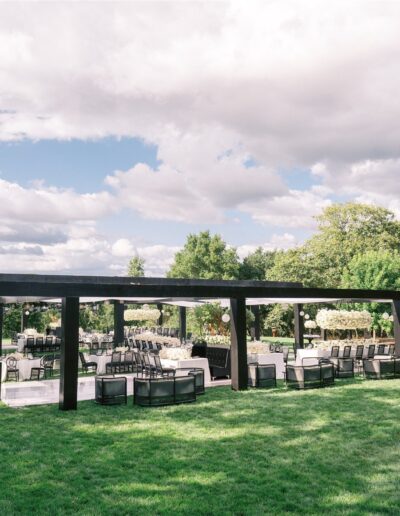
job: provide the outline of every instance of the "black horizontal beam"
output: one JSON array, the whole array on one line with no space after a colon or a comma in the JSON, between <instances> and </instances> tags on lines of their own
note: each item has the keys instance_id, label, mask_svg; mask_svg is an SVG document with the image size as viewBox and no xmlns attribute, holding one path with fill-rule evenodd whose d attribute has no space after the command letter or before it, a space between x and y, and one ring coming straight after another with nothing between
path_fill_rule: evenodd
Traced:
<instances>
[{"instance_id":1,"label":"black horizontal beam","mask_svg":"<svg viewBox=\"0 0 400 516\"><path fill-rule=\"evenodd\" d=\"M121 277L36 275L0 274L0 297L11 296L69 297L127 297L216 298L281 298L308 299L319 298L349 300L355 299L366 301L380 299L389 300L400 300L400 291L376 290L303 288L299 283L250 281L224 281L160 278L137 278Z\"/></svg>"}]
</instances>

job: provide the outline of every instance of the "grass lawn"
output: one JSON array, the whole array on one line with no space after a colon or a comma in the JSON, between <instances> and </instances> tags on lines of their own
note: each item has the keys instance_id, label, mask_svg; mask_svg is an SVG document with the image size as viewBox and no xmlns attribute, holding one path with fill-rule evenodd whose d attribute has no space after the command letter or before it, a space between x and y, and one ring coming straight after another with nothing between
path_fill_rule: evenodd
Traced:
<instances>
[{"instance_id":1,"label":"grass lawn","mask_svg":"<svg viewBox=\"0 0 400 516\"><path fill-rule=\"evenodd\" d=\"M252 390L236 393L227 388L210 389L195 404L151 409L132 407L132 397L127 406L102 407L90 402L81 402L77 412L59 412L57 406L44 406L15 409L0 406L0 515L60 514L109 515L163 514L351 514L400 514L400 380L372 381L342 381L333 387L320 390L297 392L281 388L270 390Z\"/></svg>"}]
</instances>

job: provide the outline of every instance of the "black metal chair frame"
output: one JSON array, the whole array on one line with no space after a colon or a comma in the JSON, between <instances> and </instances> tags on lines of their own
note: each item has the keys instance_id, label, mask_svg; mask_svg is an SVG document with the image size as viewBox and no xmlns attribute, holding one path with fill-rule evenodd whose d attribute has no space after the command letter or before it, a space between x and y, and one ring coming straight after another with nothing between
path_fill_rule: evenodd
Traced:
<instances>
[{"instance_id":1,"label":"black metal chair frame","mask_svg":"<svg viewBox=\"0 0 400 516\"><path fill-rule=\"evenodd\" d=\"M88 362L85 358L83 352L79 352L80 359L81 359L82 368L87 374L89 371L89 369L92 369L92 372L96 372L97 370L97 363L95 362Z\"/></svg>"},{"instance_id":2,"label":"black metal chair frame","mask_svg":"<svg viewBox=\"0 0 400 516\"><path fill-rule=\"evenodd\" d=\"M190 368L178 368L174 370L174 376L179 377L181 372L187 372L186 376L190 375L195 377L195 383L196 395L200 395L205 394L205 390L204 369L202 368L197 368L194 367Z\"/></svg>"},{"instance_id":3,"label":"black metal chair frame","mask_svg":"<svg viewBox=\"0 0 400 516\"><path fill-rule=\"evenodd\" d=\"M96 376L95 381L95 386L96 393L95 402L103 405L120 404L122 403L127 404L127 377L103 376ZM104 394L104 384L113 382L124 383L124 390L123 394L118 395L106 396ZM101 396L98 396L97 387L100 383L101 386L100 389Z\"/></svg>"},{"instance_id":4,"label":"black metal chair frame","mask_svg":"<svg viewBox=\"0 0 400 516\"><path fill-rule=\"evenodd\" d=\"M260 364L257 362L253 362L248 364L248 368L255 368L256 372L256 376L255 384L254 386L251 378L249 373L248 385L256 388L277 387L276 372L276 364ZM273 368L274 372L273 378L264 379L260 379L260 369L264 368L269 368L267 369Z\"/></svg>"},{"instance_id":5,"label":"black metal chair frame","mask_svg":"<svg viewBox=\"0 0 400 516\"><path fill-rule=\"evenodd\" d=\"M379 380L386 379L396 379L400 378L400 358L393 357L391 358L381 360L377 359L364 359L363 364L364 378L369 379L375 379ZM365 366L366 362L372 362L374 361L379 363L379 374L371 371L367 371ZM382 363L386 365L390 364L389 370L383 373L381 371L381 365Z\"/></svg>"},{"instance_id":6,"label":"black metal chair frame","mask_svg":"<svg viewBox=\"0 0 400 516\"><path fill-rule=\"evenodd\" d=\"M335 374L334 370L334 366L331 362L327 363L323 362L323 363L317 365L307 366L299 366L287 365L286 370L286 384L288 388L302 389L317 388L323 387L334 384ZM299 370L303 370L303 381L290 379L288 373L287 374L288 369ZM319 380L304 380L304 372L310 370L315 370L318 368L319 370ZM331 367L331 373L327 378L324 374L325 370L329 370Z\"/></svg>"},{"instance_id":7,"label":"black metal chair frame","mask_svg":"<svg viewBox=\"0 0 400 516\"><path fill-rule=\"evenodd\" d=\"M192 375L185 376L156 378L146 377L148 378L134 378L134 389L133 404L136 405L152 407L179 404L184 403L188 403L196 401L196 386L195 377ZM164 396L158 397L152 396L152 386L156 386L157 382L173 382L173 393L171 397L167 396L163 397ZM189 393L186 393L186 396L177 397L176 388L176 383L189 379L192 383L192 387ZM141 383L143 384L147 383L149 390L149 396L143 397L138 395L139 387Z\"/></svg>"},{"instance_id":8,"label":"black metal chair frame","mask_svg":"<svg viewBox=\"0 0 400 516\"><path fill-rule=\"evenodd\" d=\"M8 357L6 361L6 365L7 369L6 374L6 381L10 381L10 372L12 377L14 377L15 381L19 381L19 371L17 367L17 360L12 357Z\"/></svg>"}]
</instances>

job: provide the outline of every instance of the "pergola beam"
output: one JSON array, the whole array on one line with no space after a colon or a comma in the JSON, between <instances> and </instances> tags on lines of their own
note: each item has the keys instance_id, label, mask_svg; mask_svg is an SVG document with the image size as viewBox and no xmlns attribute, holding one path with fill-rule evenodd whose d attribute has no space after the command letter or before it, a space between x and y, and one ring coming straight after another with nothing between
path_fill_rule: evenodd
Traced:
<instances>
[{"instance_id":1,"label":"pergola beam","mask_svg":"<svg viewBox=\"0 0 400 516\"><path fill-rule=\"evenodd\" d=\"M6 296L69 297L102 297L115 298L144 297L201 298L281 298L308 299L319 298L348 300L353 299L372 301L377 300L400 300L400 291L345 289L330 289L304 288L298 283L237 280L232 281L220 280L201 280L162 278L142 278L120 277L39 275L15 274L0 274L0 298Z\"/></svg>"}]
</instances>

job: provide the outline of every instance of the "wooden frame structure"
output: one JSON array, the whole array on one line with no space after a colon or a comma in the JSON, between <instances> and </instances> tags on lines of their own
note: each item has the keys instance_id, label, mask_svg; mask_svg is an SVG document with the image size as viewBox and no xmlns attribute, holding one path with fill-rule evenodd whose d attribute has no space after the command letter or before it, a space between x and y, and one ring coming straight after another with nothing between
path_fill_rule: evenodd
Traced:
<instances>
[{"instance_id":1,"label":"wooden frame structure","mask_svg":"<svg viewBox=\"0 0 400 516\"><path fill-rule=\"evenodd\" d=\"M246 298L257 298L298 299L300 303L294 303L295 311L295 331L300 345L302 334L301 300L320 298L329 300L366 301L388 301L393 307L395 343L395 354L400 357L400 291L375 291L352 289L328 289L304 288L300 283L288 283L257 281L237 281L153 278L47 275L13 274L0 274L0 305L9 302L26 302L55 297L62 297L62 331L60 395L60 410L76 409L77 402L78 355L79 337L79 297L94 296L109 298L151 297L156 298L170 297L181 300L187 300L199 298L229 298L231 309L231 340L232 386L234 390L247 389L247 346L246 323ZM121 339L123 328L123 304L114 302L114 317L116 338ZM181 331L186 332L186 315L181 310Z\"/></svg>"}]
</instances>

